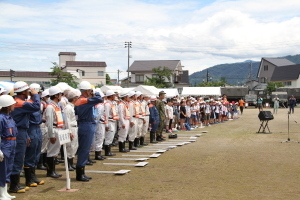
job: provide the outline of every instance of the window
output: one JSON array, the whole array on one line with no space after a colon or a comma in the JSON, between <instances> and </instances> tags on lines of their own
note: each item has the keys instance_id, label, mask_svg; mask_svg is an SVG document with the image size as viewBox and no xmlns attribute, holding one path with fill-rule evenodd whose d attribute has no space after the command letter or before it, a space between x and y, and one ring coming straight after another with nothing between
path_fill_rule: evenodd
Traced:
<instances>
[{"instance_id":1,"label":"window","mask_svg":"<svg viewBox=\"0 0 300 200\"><path fill-rule=\"evenodd\" d=\"M156 74L152 74L152 78L158 78L158 75Z\"/></svg>"},{"instance_id":2,"label":"window","mask_svg":"<svg viewBox=\"0 0 300 200\"><path fill-rule=\"evenodd\" d=\"M261 79L261 83L266 83L266 77L262 77Z\"/></svg>"},{"instance_id":3,"label":"window","mask_svg":"<svg viewBox=\"0 0 300 200\"><path fill-rule=\"evenodd\" d=\"M291 84L292 86L291 81L286 81L288 82L284 82L282 83L286 86L291 86Z\"/></svg>"},{"instance_id":4,"label":"window","mask_svg":"<svg viewBox=\"0 0 300 200\"><path fill-rule=\"evenodd\" d=\"M82 76L85 76L85 71L82 71Z\"/></svg>"},{"instance_id":5,"label":"window","mask_svg":"<svg viewBox=\"0 0 300 200\"><path fill-rule=\"evenodd\" d=\"M98 76L104 76L104 71L98 71Z\"/></svg>"},{"instance_id":6,"label":"window","mask_svg":"<svg viewBox=\"0 0 300 200\"><path fill-rule=\"evenodd\" d=\"M135 76L136 78L136 82L144 82L144 75L137 75Z\"/></svg>"},{"instance_id":7,"label":"window","mask_svg":"<svg viewBox=\"0 0 300 200\"><path fill-rule=\"evenodd\" d=\"M265 65L264 67L264 71L268 71L268 65Z\"/></svg>"}]
</instances>

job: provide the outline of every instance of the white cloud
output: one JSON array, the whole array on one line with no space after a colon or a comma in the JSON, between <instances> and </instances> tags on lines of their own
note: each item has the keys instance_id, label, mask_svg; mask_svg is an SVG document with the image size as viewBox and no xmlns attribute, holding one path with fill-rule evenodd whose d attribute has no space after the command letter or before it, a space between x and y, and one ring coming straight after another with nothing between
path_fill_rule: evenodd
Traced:
<instances>
[{"instance_id":1,"label":"white cloud","mask_svg":"<svg viewBox=\"0 0 300 200\"><path fill-rule=\"evenodd\" d=\"M108 66L107 71L127 70L127 51L124 47L124 41L133 41L131 51L133 56L132 60L161 59L180 59L182 63L191 73L216 64L240 61L251 59L259 60L262 56L282 56L290 54L297 54L300 43L300 18L299 14L300 2L291 0L282 1L276 0L262 0L217 1L200 8L198 1L176 1L172 4L168 3L159 4L143 2L136 0L117 1L89 0L84 1L76 0L69 0L61 2L54 2L34 4L18 5L4 2L0 2L0 64L6 68L29 70L40 69L49 70L52 65L50 61L58 61L58 51L77 51L77 60L106 61Z\"/></svg>"}]
</instances>

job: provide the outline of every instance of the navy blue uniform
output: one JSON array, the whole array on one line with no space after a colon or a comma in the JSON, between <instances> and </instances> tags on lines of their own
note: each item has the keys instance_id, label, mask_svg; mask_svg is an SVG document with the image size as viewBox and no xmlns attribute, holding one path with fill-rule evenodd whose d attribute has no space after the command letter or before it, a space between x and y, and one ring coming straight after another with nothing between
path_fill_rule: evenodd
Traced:
<instances>
[{"instance_id":1,"label":"navy blue uniform","mask_svg":"<svg viewBox=\"0 0 300 200\"><path fill-rule=\"evenodd\" d=\"M97 92L97 97L87 98L81 95L75 105L75 115L77 115L78 125L78 158L76 167L84 167L86 164L88 160L90 147L91 147L95 132L95 127L96 125L94 113L94 106L103 101Z\"/></svg>"},{"instance_id":2,"label":"navy blue uniform","mask_svg":"<svg viewBox=\"0 0 300 200\"><path fill-rule=\"evenodd\" d=\"M24 159L25 155L27 140L29 137L27 131L29 127L29 118L30 114L40 110L40 98L38 94L35 94L31 100L26 101L23 99L17 96L16 95L15 100L17 102L15 105L15 109L11 114L16 124L18 131L16 148L14 162L13 166L12 175L20 174L21 171L24 163Z\"/></svg>"},{"instance_id":3,"label":"navy blue uniform","mask_svg":"<svg viewBox=\"0 0 300 200\"><path fill-rule=\"evenodd\" d=\"M15 122L11 116L3 113L0 113L0 125L1 145L1 151L2 151L4 155L4 159L0 164L0 187L5 187L6 183L10 183L10 174L11 176L14 161L16 144L17 130Z\"/></svg>"},{"instance_id":4,"label":"navy blue uniform","mask_svg":"<svg viewBox=\"0 0 300 200\"><path fill-rule=\"evenodd\" d=\"M149 106L150 115L149 120L150 125L151 123L151 132L155 132L158 128L159 122L160 124L159 117L159 113L155 105L151 104Z\"/></svg>"}]
</instances>

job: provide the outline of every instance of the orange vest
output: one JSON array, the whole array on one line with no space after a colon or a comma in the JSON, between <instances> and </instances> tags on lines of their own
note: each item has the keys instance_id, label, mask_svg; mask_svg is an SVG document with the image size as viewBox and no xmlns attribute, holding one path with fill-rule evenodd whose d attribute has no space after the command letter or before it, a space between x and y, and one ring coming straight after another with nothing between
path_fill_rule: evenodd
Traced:
<instances>
[{"instance_id":1,"label":"orange vest","mask_svg":"<svg viewBox=\"0 0 300 200\"><path fill-rule=\"evenodd\" d=\"M109 102L105 102L108 103L111 105L111 106L113 118L113 120L119 120L119 117L117 113L116 112L115 105Z\"/></svg>"},{"instance_id":2,"label":"orange vest","mask_svg":"<svg viewBox=\"0 0 300 200\"><path fill-rule=\"evenodd\" d=\"M143 116L140 114L140 105L136 103L139 103L137 101L133 101L133 104L135 112L135 118L139 118Z\"/></svg>"},{"instance_id":3,"label":"orange vest","mask_svg":"<svg viewBox=\"0 0 300 200\"><path fill-rule=\"evenodd\" d=\"M52 105L54 107L56 116L56 121L57 119L56 123L56 126L60 128L64 127L64 123L62 115L61 110L58 106L52 103L47 104L50 105Z\"/></svg>"},{"instance_id":4,"label":"orange vest","mask_svg":"<svg viewBox=\"0 0 300 200\"><path fill-rule=\"evenodd\" d=\"M123 102L118 103L121 104L125 105L124 106L124 108L125 114L124 119L129 120L130 118L129 107L127 106L128 105Z\"/></svg>"}]
</instances>

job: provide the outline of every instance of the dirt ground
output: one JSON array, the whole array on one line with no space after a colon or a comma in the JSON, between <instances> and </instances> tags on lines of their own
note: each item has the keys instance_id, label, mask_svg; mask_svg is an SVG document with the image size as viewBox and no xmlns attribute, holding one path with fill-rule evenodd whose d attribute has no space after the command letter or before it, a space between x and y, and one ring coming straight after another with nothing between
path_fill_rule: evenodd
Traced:
<instances>
[{"instance_id":1,"label":"dirt ground","mask_svg":"<svg viewBox=\"0 0 300 200\"><path fill-rule=\"evenodd\" d=\"M280 143L288 138L288 119L287 110L281 109L268 124L272 134L256 133L259 128L258 109L246 109L239 119L188 132L181 132L189 135L201 133L201 131L209 131L198 138L196 142L176 148L166 152L157 158L151 158L147 167L119 166L111 166L103 165L104 162L124 162L133 163L133 161L115 161L111 160L99 161L92 166L88 166L86 170L112 171L122 169L130 169L131 173L121 176L109 174L87 174L93 177L92 181L85 183L75 181L75 172L69 172L72 178L71 187L81 190L71 193L59 192L55 191L65 187L65 176L59 179L45 178L45 171L37 171L39 177L46 181L45 185L32 188L24 194L17 194L17 199L45 199L131 199L240 199L300 199L299 183L300 179L300 144L292 142ZM290 118L290 139L300 141L299 127L300 123L300 110L298 107ZM61 174L64 169L61 163L57 168ZM122 153L117 153L117 157L122 157ZM128 154L139 154L132 151ZM117 148L113 148L114 152L117 152ZM24 177L20 180L24 183Z\"/></svg>"}]
</instances>

